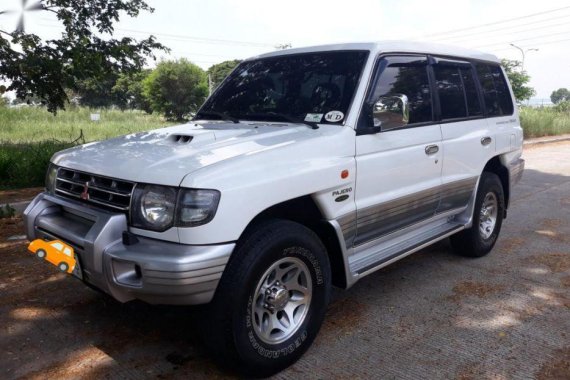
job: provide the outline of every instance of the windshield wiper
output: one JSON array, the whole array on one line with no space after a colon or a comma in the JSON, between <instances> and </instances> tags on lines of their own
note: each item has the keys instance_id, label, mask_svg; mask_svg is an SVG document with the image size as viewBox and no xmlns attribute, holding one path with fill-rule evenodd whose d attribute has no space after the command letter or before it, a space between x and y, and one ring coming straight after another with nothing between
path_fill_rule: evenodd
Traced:
<instances>
[{"instance_id":1,"label":"windshield wiper","mask_svg":"<svg viewBox=\"0 0 570 380\"><path fill-rule=\"evenodd\" d=\"M212 110L209 110L205 111L201 111L197 114L196 115L194 119L195 120L201 116L216 116L221 118L221 120L226 121L230 121L233 123L240 123L240 121L236 118L223 112Z\"/></svg>"},{"instance_id":2,"label":"windshield wiper","mask_svg":"<svg viewBox=\"0 0 570 380\"><path fill-rule=\"evenodd\" d=\"M265 114L267 115L281 118L288 122L293 123L297 123L304 124L312 128L313 129L318 129L319 127L316 122L311 122L303 120L297 119L288 115L280 113L272 112L266 112Z\"/></svg>"}]
</instances>

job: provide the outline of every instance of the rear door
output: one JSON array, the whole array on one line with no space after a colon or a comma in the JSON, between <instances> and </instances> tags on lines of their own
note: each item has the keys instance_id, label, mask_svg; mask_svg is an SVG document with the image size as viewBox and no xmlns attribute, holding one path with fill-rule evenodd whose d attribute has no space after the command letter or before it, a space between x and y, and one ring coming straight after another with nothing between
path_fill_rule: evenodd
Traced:
<instances>
[{"instance_id":1,"label":"rear door","mask_svg":"<svg viewBox=\"0 0 570 380\"><path fill-rule=\"evenodd\" d=\"M357 174L356 181L357 230L354 244L358 245L434 216L439 201L439 188L441 184L441 138L440 125L433 119L432 98L429 79L427 56L422 55L395 55L383 57L377 62L371 85L357 126L356 151ZM409 123L404 126L386 130L373 134L358 134L360 130L384 124L394 124L389 120L374 120L372 114L373 105L380 97L395 96L400 97L407 96L409 107Z\"/></svg>"},{"instance_id":2,"label":"rear door","mask_svg":"<svg viewBox=\"0 0 570 380\"><path fill-rule=\"evenodd\" d=\"M495 153L494 132L489 128L485 115L481 94L477 82L475 68L470 62L436 58L433 65L433 69L438 106L438 117L441 122L441 127L443 151L443 160L441 200L436 213L459 210L467 206L477 184L478 179L485 164Z\"/></svg>"}]
</instances>

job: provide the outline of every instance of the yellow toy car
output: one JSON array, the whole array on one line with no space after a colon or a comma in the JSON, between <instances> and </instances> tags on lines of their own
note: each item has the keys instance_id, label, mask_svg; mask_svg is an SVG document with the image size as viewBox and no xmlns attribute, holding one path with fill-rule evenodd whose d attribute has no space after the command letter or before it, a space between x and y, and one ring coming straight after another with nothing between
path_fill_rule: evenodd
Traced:
<instances>
[{"instance_id":1,"label":"yellow toy car","mask_svg":"<svg viewBox=\"0 0 570 380\"><path fill-rule=\"evenodd\" d=\"M40 258L46 260L59 268L60 271L68 273L72 273L76 265L76 261L73 248L59 240L47 241L41 239L37 239L29 243L28 250L35 254Z\"/></svg>"}]
</instances>

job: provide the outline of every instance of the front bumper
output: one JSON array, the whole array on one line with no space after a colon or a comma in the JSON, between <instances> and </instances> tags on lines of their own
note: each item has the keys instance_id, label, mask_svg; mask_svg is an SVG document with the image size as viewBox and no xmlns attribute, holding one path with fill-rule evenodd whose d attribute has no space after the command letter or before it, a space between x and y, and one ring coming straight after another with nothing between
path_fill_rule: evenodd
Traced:
<instances>
[{"instance_id":1,"label":"front bumper","mask_svg":"<svg viewBox=\"0 0 570 380\"><path fill-rule=\"evenodd\" d=\"M42 193L38 195L24 211L24 219L27 237L30 241L39 238L48 240L59 239L72 246L77 254L82 268L84 281L102 290L121 302L137 299L154 304L202 304L211 301L219 281L235 245L234 243L203 246L185 245L142 237L138 237L138 242L134 244L123 244L122 235L128 228L126 215L109 212L79 202Z\"/></svg>"}]
</instances>

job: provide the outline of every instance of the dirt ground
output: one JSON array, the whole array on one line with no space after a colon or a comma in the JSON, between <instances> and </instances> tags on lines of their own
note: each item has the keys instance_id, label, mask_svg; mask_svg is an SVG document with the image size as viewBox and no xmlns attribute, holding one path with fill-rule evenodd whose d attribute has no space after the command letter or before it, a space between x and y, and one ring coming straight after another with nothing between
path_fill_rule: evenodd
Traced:
<instances>
[{"instance_id":1,"label":"dirt ground","mask_svg":"<svg viewBox=\"0 0 570 380\"><path fill-rule=\"evenodd\" d=\"M275 377L286 379L296 378L471 379L570 379L570 142L537 146L526 150L527 168L520 184L516 189L498 244L489 256L479 259L467 259L451 254L448 242L443 242L411 256L360 281L348 291L335 291L325 323L313 346L300 361ZM48 378L105 379L228 378L233 374L220 371L206 352L198 333L202 323L195 308L181 307L156 307L137 302L121 304L84 286L80 281L57 272L56 268L41 261L26 251L27 240L8 240L24 232L20 217L0 221L0 379L43 379Z\"/></svg>"},{"instance_id":2,"label":"dirt ground","mask_svg":"<svg viewBox=\"0 0 570 380\"><path fill-rule=\"evenodd\" d=\"M31 188L16 190L0 190L0 205L14 203L24 201L28 201L43 190L42 186L37 188Z\"/></svg>"}]
</instances>

